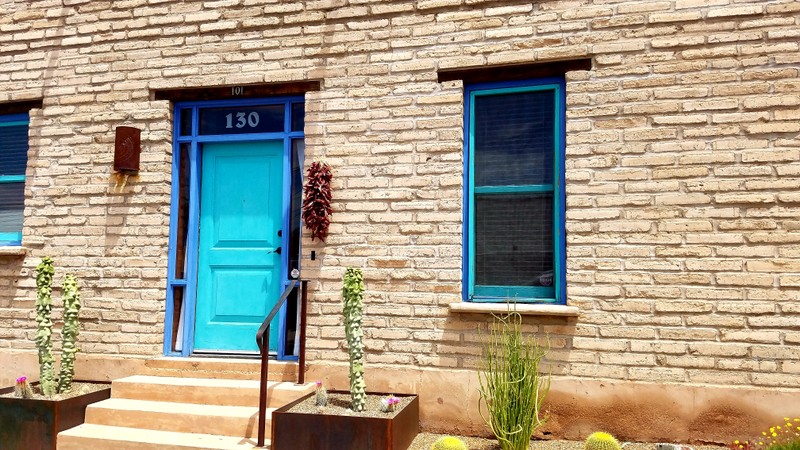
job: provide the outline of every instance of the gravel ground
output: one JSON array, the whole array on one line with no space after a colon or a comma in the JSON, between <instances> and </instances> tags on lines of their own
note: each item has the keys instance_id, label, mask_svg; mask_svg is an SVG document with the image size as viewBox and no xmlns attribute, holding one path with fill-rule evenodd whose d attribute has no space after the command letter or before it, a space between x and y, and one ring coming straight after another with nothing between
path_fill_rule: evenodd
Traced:
<instances>
[{"instance_id":1,"label":"gravel ground","mask_svg":"<svg viewBox=\"0 0 800 450\"><path fill-rule=\"evenodd\" d=\"M528 448L535 450L582 450L583 446L583 442L579 441L539 441L533 440ZM500 447L495 440L471 437L460 437L466 443L469 450L500 450ZM432 444L438 439L445 435L426 433L420 433L409 448L409 450L430 450ZM631 443L624 446L624 450L655 450L656 444L652 443ZM725 450L727 447L715 446L689 446L695 450Z\"/></svg>"},{"instance_id":2,"label":"gravel ground","mask_svg":"<svg viewBox=\"0 0 800 450\"><path fill-rule=\"evenodd\" d=\"M38 384L32 385L33 397L34 399L45 400L61 400L71 398L80 395L98 391L110 387L110 384L101 384L82 382L73 382L71 390L62 394L56 394L51 397L47 397L41 394L40 388ZM0 394L0 397L6 397L11 398L15 397L13 390L12 392L5 394Z\"/></svg>"}]
</instances>

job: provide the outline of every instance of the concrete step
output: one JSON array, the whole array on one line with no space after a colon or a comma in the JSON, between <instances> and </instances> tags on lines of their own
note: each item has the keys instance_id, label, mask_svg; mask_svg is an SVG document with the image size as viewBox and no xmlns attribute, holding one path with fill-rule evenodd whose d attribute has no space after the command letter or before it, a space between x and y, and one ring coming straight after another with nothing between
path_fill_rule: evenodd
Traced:
<instances>
[{"instance_id":1,"label":"concrete step","mask_svg":"<svg viewBox=\"0 0 800 450\"><path fill-rule=\"evenodd\" d=\"M229 436L252 437L257 436L258 416L258 407L207 405L112 398L90 405L86 411L86 423L101 425L187 433L206 433ZM268 408L267 413L266 434L268 438L271 431L271 412L276 408Z\"/></svg>"},{"instance_id":2,"label":"concrete step","mask_svg":"<svg viewBox=\"0 0 800 450\"><path fill-rule=\"evenodd\" d=\"M168 377L145 375L136 375L112 381L112 398L198 404L230 406L258 406L259 396L259 382L254 380L239 380L181 377ZM270 381L267 386L269 407L279 407L313 391L314 384L297 385L291 382L278 382Z\"/></svg>"},{"instance_id":3,"label":"concrete step","mask_svg":"<svg viewBox=\"0 0 800 450\"><path fill-rule=\"evenodd\" d=\"M145 364L146 370L142 375L149 375L200 378L216 378L254 380L259 380L261 365L259 359L242 359L199 357L190 358L165 357L148 360ZM275 361L269 361L269 379L273 381L297 381L298 366L297 362Z\"/></svg>"},{"instance_id":4,"label":"concrete step","mask_svg":"<svg viewBox=\"0 0 800 450\"><path fill-rule=\"evenodd\" d=\"M239 450L256 448L256 439L195 433L185 433L168 431L146 430L135 428L110 426L85 423L77 427L61 432L58 436L57 450L209 450Z\"/></svg>"}]
</instances>

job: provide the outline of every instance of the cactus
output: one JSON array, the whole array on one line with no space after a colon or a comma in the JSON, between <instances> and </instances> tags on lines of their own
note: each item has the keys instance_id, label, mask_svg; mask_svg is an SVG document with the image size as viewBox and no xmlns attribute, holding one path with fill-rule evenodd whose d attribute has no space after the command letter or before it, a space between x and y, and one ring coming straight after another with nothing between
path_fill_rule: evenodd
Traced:
<instances>
[{"instance_id":1,"label":"cactus","mask_svg":"<svg viewBox=\"0 0 800 450\"><path fill-rule=\"evenodd\" d=\"M343 283L343 296L344 302L343 311L346 337L348 346L350 366L350 389L352 400L352 409L357 412L363 411L366 403L366 386L364 378L364 349L362 323L363 317L363 276L360 269L348 268L344 274Z\"/></svg>"},{"instance_id":2,"label":"cactus","mask_svg":"<svg viewBox=\"0 0 800 450\"><path fill-rule=\"evenodd\" d=\"M62 353L58 385L58 393L67 392L70 389L74 374L74 366L76 354L79 350L76 343L79 330L78 316L81 307L77 279L74 275L67 275L64 280L62 297L64 305L62 336Z\"/></svg>"},{"instance_id":3,"label":"cactus","mask_svg":"<svg viewBox=\"0 0 800 450\"><path fill-rule=\"evenodd\" d=\"M323 407L327 405L328 401L328 394L326 389L319 380L316 382L315 401L316 406L321 406Z\"/></svg>"},{"instance_id":4,"label":"cactus","mask_svg":"<svg viewBox=\"0 0 800 450\"><path fill-rule=\"evenodd\" d=\"M51 319L52 299L52 282L54 273L53 260L48 257L44 257L36 269L37 298L36 303L36 312L37 332L35 338L38 353L40 368L40 383L43 395L50 397L55 393L56 385L55 381L54 360L52 352L52 331L53 323Z\"/></svg>"},{"instance_id":5,"label":"cactus","mask_svg":"<svg viewBox=\"0 0 800 450\"><path fill-rule=\"evenodd\" d=\"M27 382L27 378L24 376L17 379L14 391L15 397L20 398L28 399L32 398L33 394L32 390L29 383Z\"/></svg>"},{"instance_id":6,"label":"cactus","mask_svg":"<svg viewBox=\"0 0 800 450\"><path fill-rule=\"evenodd\" d=\"M380 408L381 412L388 413L395 412L396 406L400 403L400 399L392 395L388 395L390 396L380 399Z\"/></svg>"},{"instance_id":7,"label":"cactus","mask_svg":"<svg viewBox=\"0 0 800 450\"><path fill-rule=\"evenodd\" d=\"M464 442L460 439L455 437L450 436L446 436L439 439L431 446L431 450L468 450L468 448Z\"/></svg>"},{"instance_id":8,"label":"cactus","mask_svg":"<svg viewBox=\"0 0 800 450\"><path fill-rule=\"evenodd\" d=\"M619 443L611 434L603 432L594 432L586 439L583 450L621 450L621 447Z\"/></svg>"},{"instance_id":9,"label":"cactus","mask_svg":"<svg viewBox=\"0 0 800 450\"><path fill-rule=\"evenodd\" d=\"M38 326L35 341L38 349L40 368L40 385L43 395L50 397L56 393L62 393L70 390L74 372L74 366L76 354L79 350L76 344L79 327L78 316L80 308L80 297L77 278L73 275L67 275L64 280L63 293L64 308L62 334L62 355L58 381L56 385L52 338L53 323L51 319L52 301L52 284L54 272L53 261L50 257L44 257L36 269L37 298L36 303L36 321Z\"/></svg>"}]
</instances>

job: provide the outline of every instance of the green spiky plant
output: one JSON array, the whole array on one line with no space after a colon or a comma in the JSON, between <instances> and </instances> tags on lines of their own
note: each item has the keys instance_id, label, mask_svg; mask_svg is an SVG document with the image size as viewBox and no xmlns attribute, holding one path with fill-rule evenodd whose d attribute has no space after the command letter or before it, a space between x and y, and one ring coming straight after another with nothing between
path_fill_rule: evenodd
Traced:
<instances>
[{"instance_id":1,"label":"green spiky plant","mask_svg":"<svg viewBox=\"0 0 800 450\"><path fill-rule=\"evenodd\" d=\"M595 432L589 435L584 444L583 450L621 450L621 447L619 443L611 434L604 432Z\"/></svg>"},{"instance_id":2,"label":"green spiky plant","mask_svg":"<svg viewBox=\"0 0 800 450\"><path fill-rule=\"evenodd\" d=\"M74 374L76 354L79 350L77 346L77 338L79 331L79 312L81 307L80 300L80 296L77 278L71 274L66 276L64 280L62 297L64 305L62 335L62 342L61 361L58 385L58 393L67 392L71 387Z\"/></svg>"},{"instance_id":3,"label":"green spiky plant","mask_svg":"<svg viewBox=\"0 0 800 450\"><path fill-rule=\"evenodd\" d=\"M35 337L38 353L40 368L40 386L43 394L48 397L54 394L56 388L54 362L52 351L52 331L53 323L51 319L52 301L52 282L54 273L53 260L49 257L44 257L36 269L37 298L36 303L36 312L37 332Z\"/></svg>"},{"instance_id":4,"label":"green spiky plant","mask_svg":"<svg viewBox=\"0 0 800 450\"><path fill-rule=\"evenodd\" d=\"M347 268L343 278L343 310L346 338L348 346L350 369L349 376L353 410L359 412L364 410L366 403L366 384L364 378L364 348L362 322L363 318L363 298L364 288L362 272L358 269L352 268Z\"/></svg>"},{"instance_id":5,"label":"green spiky plant","mask_svg":"<svg viewBox=\"0 0 800 450\"><path fill-rule=\"evenodd\" d=\"M539 345L534 339L523 337L521 330L522 317L514 311L504 316L495 316L495 320L490 329L490 333L484 341L483 367L479 374L479 412L497 439L502 450L527 450L532 434L546 421L542 409L543 403L550 386L550 376L540 374L540 365L547 352L547 348Z\"/></svg>"},{"instance_id":6,"label":"green spiky plant","mask_svg":"<svg viewBox=\"0 0 800 450\"><path fill-rule=\"evenodd\" d=\"M451 436L445 436L440 438L431 446L431 450L468 450L467 446L461 439Z\"/></svg>"},{"instance_id":7,"label":"green spiky plant","mask_svg":"<svg viewBox=\"0 0 800 450\"><path fill-rule=\"evenodd\" d=\"M37 298L36 305L36 313L37 331L35 339L38 350L40 369L40 385L43 395L51 397L56 393L63 393L69 391L72 384L76 354L79 350L77 346L77 337L79 330L80 297L77 278L72 274L65 277L62 297L64 304L62 335L62 350L61 365L57 384L55 378L55 367L53 354L52 333L53 322L51 318L52 304L52 284L54 273L53 260L48 257L44 257L36 269Z\"/></svg>"}]
</instances>

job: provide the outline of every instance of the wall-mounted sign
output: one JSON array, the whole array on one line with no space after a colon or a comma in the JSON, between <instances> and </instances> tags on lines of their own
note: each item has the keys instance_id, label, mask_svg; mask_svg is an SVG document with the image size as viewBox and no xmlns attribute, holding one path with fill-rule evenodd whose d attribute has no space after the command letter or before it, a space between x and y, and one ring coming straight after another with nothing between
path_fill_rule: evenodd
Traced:
<instances>
[{"instance_id":1,"label":"wall-mounted sign","mask_svg":"<svg viewBox=\"0 0 800 450\"><path fill-rule=\"evenodd\" d=\"M281 105L246 106L234 107L206 108L200 109L199 124L199 135L208 135L283 132L285 128L285 106Z\"/></svg>"},{"instance_id":2,"label":"wall-mounted sign","mask_svg":"<svg viewBox=\"0 0 800 450\"><path fill-rule=\"evenodd\" d=\"M140 162L140 151L141 143L140 138L141 130L132 127L124 126L118 126L115 131L115 152L113 169L117 172L128 175L138 173Z\"/></svg>"}]
</instances>

